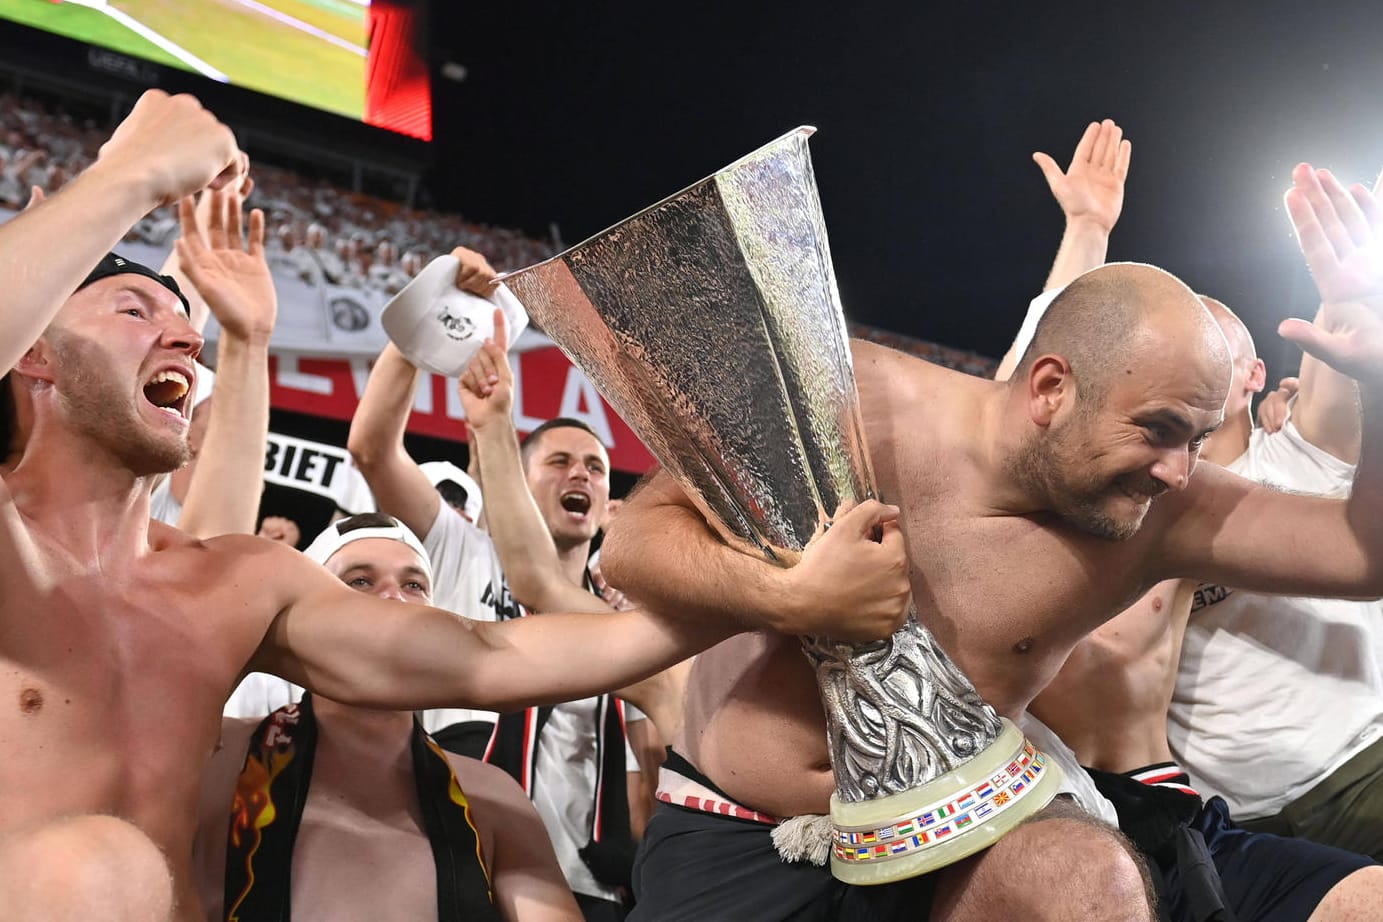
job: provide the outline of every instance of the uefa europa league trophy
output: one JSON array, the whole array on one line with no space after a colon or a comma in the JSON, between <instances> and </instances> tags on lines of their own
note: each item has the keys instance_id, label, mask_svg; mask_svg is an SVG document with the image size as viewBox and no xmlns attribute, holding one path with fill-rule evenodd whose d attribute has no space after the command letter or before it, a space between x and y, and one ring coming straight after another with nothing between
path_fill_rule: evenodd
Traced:
<instances>
[{"instance_id":1,"label":"uefa europa league trophy","mask_svg":"<svg viewBox=\"0 0 1383 922\"><path fill-rule=\"evenodd\" d=\"M874 496L848 342L807 145L812 128L799 128L709 177L550 260L506 277L506 283L545 332L579 365L730 544L785 566L793 564L809 539L841 502ZM920 875L983 849L1052 799L1060 780L1059 769L987 704L914 616L889 640L854 646L819 637L803 638L805 651L816 670L827 717L828 743L837 786L831 805L833 874L847 883L873 884Z\"/></svg>"}]
</instances>

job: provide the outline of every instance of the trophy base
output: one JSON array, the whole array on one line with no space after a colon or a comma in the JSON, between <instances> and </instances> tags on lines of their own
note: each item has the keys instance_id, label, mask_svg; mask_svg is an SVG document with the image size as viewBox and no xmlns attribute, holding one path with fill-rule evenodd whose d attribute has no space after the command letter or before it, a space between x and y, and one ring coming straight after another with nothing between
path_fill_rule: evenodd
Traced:
<instances>
[{"instance_id":1,"label":"trophy base","mask_svg":"<svg viewBox=\"0 0 1383 922\"><path fill-rule=\"evenodd\" d=\"M953 771L908 791L858 803L846 803L831 795L831 815L833 824L831 865L833 877L848 884L875 885L920 876L960 860L988 847L1017 825L1046 806L1057 793L1063 776L1059 767L1029 742L1012 722L1002 717L1002 731L991 745Z\"/></svg>"}]
</instances>

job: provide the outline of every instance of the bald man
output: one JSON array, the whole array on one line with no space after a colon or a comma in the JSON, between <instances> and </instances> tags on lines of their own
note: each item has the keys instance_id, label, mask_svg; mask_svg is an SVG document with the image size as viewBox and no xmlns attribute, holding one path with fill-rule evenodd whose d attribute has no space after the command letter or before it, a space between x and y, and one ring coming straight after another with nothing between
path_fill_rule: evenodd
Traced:
<instances>
[{"instance_id":1,"label":"bald man","mask_svg":"<svg viewBox=\"0 0 1383 922\"><path fill-rule=\"evenodd\" d=\"M1170 580L1084 641L1033 709L1070 743L1088 766L1145 778L1170 778L1186 772L1197 790L1224 798L1236 823L1248 829L1310 839L1383 861L1383 603L1257 594L1225 586ZM1224 424L1209 440L1201 456L1251 479L1301 493L1347 496L1361 453L1361 426L1356 383L1308 354L1302 358L1298 393L1272 431L1254 431L1249 406L1266 381L1248 328L1223 303L1202 295L1230 345L1235 369ZM1036 155L1067 223L1046 287L1051 292L1105 261L1109 236L1120 215L1129 148L1112 121L1090 125L1065 173L1044 154ZM1005 359L1008 370L1027 344L1022 333ZM1331 720L1318 719L1321 701L1330 701ZM1040 314L1042 298L1023 325L1028 330Z\"/></svg>"},{"instance_id":2,"label":"bald man","mask_svg":"<svg viewBox=\"0 0 1383 922\"><path fill-rule=\"evenodd\" d=\"M1197 574L1270 592L1377 596L1383 589L1383 447L1365 453L1350 501L1281 494L1196 461L1205 438L1221 424L1233 370L1225 337L1197 296L1176 278L1151 266L1110 265L1080 276L1055 299L1010 381L979 381L873 345L855 344L854 359L866 430L880 493L900 503L918 615L996 710L1016 720L1081 639L1163 578ZM850 607L848 594L804 598L783 590L783 571L721 545L674 483L658 477L627 503L604 548L606 575L633 596L689 618L731 611L765 632L731 640L700 657L694 668L679 751L683 773L763 819L826 812L833 785L815 682L795 639L775 633ZM914 883L854 890L775 859L767 833L752 839L728 821L664 805L649 824L636 875L640 901L634 918L914 918L927 895ZM1104 829L1069 817L1025 823L987 851L933 875L932 919L1147 918L1149 911L1136 863ZM1344 189L1302 164L1287 203L1327 310L1345 332L1318 336L1302 324L1283 330L1358 378L1368 418L1383 382L1383 266L1372 246L1383 231L1378 202L1363 188ZM1367 427L1365 442L1383 440L1383 426Z\"/></svg>"},{"instance_id":3,"label":"bald man","mask_svg":"<svg viewBox=\"0 0 1383 922\"><path fill-rule=\"evenodd\" d=\"M1224 599L1191 580L1168 580L1078 643L1055 679L1031 705L1031 711L1060 736L1091 769L1098 788L1116 804L1121 825L1159 869L1160 905L1167 920L1214 918L1210 913L1229 909L1238 922L1308 920L1316 922L1383 917L1383 869L1361 855L1308 842L1236 829L1223 798L1205 801L1173 757L1168 741L1168 708L1176 684L1188 619ZM1253 434L1251 401L1264 385L1264 367L1246 327L1223 303L1201 296L1230 344L1234 372L1222 427L1205 440L1201 460L1232 467L1246 454ZM1274 616L1296 633L1303 626L1292 610L1312 602L1257 595L1269 632ZM1280 724L1280 707L1265 696L1236 706L1233 724ZM1377 603L1313 601L1359 611L1364 626ZM1231 673L1211 678L1255 688L1265 677ZM1310 697L1310 684L1280 687L1280 695ZM1281 735L1258 725L1257 730L1275 750ZM1321 727L1320 734L1352 736L1355 728L1346 725L1338 732ZM1365 643L1354 659L1372 657L1372 647ZM1252 774L1273 774L1273 766L1261 763ZM1192 727L1194 734L1215 733L1216 727ZM1374 701L1374 715L1383 709L1382 695ZM1219 729L1234 736L1235 726Z\"/></svg>"}]
</instances>

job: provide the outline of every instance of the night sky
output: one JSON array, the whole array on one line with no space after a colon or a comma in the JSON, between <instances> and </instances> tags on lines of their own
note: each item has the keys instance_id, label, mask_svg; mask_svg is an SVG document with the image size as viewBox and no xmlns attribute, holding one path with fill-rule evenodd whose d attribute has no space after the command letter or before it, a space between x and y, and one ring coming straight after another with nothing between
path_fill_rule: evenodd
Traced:
<instances>
[{"instance_id":1,"label":"night sky","mask_svg":"<svg viewBox=\"0 0 1383 922\"><path fill-rule=\"evenodd\" d=\"M433 53L467 67L466 81L436 87L438 152L428 187L440 204L484 220L521 226L544 237L554 221L568 246L705 175L800 123L817 125L813 158L846 312L854 320L994 356L1004 352L1030 297L1040 289L1062 231L1061 216L1029 154L1044 149L1064 164L1088 121L1112 116L1134 144L1125 209L1109 257L1157 263L1239 311L1254 332L1272 377L1287 372L1299 357L1272 332L1281 316L1312 314L1315 298L1280 202L1292 166L1302 159L1331 168L1348 180L1370 181L1383 159L1383 67L1377 6L1358 1L1310 3L986 4L871 3L607 4L509 1L496 4L436 3Z\"/></svg>"}]
</instances>

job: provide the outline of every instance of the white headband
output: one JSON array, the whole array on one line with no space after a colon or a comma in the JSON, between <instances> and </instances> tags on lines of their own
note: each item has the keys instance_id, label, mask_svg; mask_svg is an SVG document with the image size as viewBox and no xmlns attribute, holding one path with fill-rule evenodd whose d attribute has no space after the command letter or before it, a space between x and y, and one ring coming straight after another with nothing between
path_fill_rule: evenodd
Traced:
<instances>
[{"instance_id":1,"label":"white headband","mask_svg":"<svg viewBox=\"0 0 1383 922\"><path fill-rule=\"evenodd\" d=\"M323 565L346 545L357 540L372 539L386 539L403 543L415 551L421 561L421 566L427 576L429 584L435 582L429 557L425 549L413 532L395 519L395 525L388 527L368 527L358 528L341 533L337 528L340 522L332 523L318 535L304 552L309 558Z\"/></svg>"}]
</instances>

